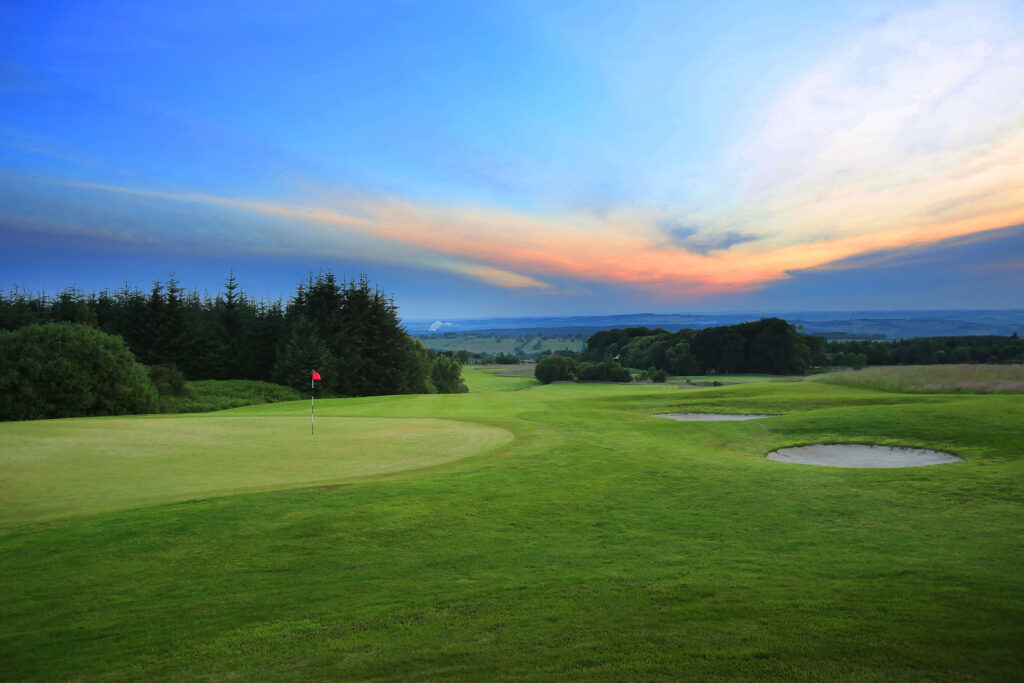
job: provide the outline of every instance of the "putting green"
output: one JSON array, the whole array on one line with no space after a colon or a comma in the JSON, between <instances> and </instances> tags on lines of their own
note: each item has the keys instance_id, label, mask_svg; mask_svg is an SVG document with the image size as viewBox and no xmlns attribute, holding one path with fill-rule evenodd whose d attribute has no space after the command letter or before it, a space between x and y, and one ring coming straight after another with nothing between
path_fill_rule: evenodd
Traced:
<instances>
[{"instance_id":1,"label":"putting green","mask_svg":"<svg viewBox=\"0 0 1024 683\"><path fill-rule=\"evenodd\" d=\"M149 504L246 492L301 487L434 466L490 450L512 440L512 434L501 428L454 420L335 417L318 419L316 436L310 436L308 417L214 417L202 416L165 418L99 418L0 423L0 525L40 521L122 509Z\"/></svg>"}]
</instances>

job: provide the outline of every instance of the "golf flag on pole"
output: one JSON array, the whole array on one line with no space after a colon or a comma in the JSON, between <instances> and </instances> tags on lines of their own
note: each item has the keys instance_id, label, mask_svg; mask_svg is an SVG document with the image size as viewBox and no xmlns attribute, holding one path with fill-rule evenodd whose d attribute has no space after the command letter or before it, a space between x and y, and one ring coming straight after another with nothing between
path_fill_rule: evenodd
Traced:
<instances>
[{"instance_id":1,"label":"golf flag on pole","mask_svg":"<svg viewBox=\"0 0 1024 683\"><path fill-rule=\"evenodd\" d=\"M315 434L314 409L314 397L313 390L315 387L315 381L323 379L317 371L313 370L312 372L311 385L311 435Z\"/></svg>"}]
</instances>

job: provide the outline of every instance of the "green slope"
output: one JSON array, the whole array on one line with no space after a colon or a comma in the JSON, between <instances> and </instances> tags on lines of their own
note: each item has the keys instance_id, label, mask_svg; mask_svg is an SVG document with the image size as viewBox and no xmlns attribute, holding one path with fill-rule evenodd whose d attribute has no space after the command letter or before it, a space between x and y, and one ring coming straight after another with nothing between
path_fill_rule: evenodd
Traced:
<instances>
[{"instance_id":1,"label":"green slope","mask_svg":"<svg viewBox=\"0 0 1024 683\"><path fill-rule=\"evenodd\" d=\"M492 449L510 441L513 435L501 428L448 420L343 418L322 416L312 436L308 402L292 407L304 416L267 416L244 420L228 417L135 418L72 419L0 424L0 463L5 475L0 482L0 496L5 502L0 517L0 525L69 517L179 500L282 488L293 488L432 466Z\"/></svg>"},{"instance_id":2,"label":"green slope","mask_svg":"<svg viewBox=\"0 0 1024 683\"><path fill-rule=\"evenodd\" d=\"M0 667L10 679L258 678L279 680L374 679L885 679L1014 679L1024 667L1024 415L1024 395L897 394L810 382L772 382L699 389L647 385L539 384L527 379L468 376L477 391L462 395L394 397L323 401L323 422L369 426L397 419L508 430L515 439L498 449L387 475L356 478L334 472L340 485L222 496L38 523L26 518L0 531L0 578L7 591L0 609ZM906 470L859 470L787 465L764 459L776 447L821 441L852 441L938 448L962 456L964 463ZM305 404L276 404L193 418L135 419L155 430L188 423L249 433L280 459L301 458L302 441L271 436L304 417ZM778 418L734 423L678 423L649 417L656 412L689 411L782 413ZM388 436L366 432L362 458L387 458ZM193 452L210 453L208 434L198 430ZM77 479L82 488L102 485L88 470ZM272 470L267 458L251 469Z\"/></svg>"}]
</instances>

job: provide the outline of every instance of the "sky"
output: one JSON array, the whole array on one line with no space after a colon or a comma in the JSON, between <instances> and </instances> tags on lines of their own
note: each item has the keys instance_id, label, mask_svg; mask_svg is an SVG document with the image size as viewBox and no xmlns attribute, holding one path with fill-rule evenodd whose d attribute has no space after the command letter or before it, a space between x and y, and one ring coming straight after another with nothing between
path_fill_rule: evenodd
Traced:
<instances>
[{"instance_id":1,"label":"sky","mask_svg":"<svg viewBox=\"0 0 1024 683\"><path fill-rule=\"evenodd\" d=\"M1022 308L1024 285L1024 3L1018 1L612 2L573 0L461 2L217 2L0 0L0 289L57 292L72 285L87 291L149 285L172 274L187 287L215 293L232 269L251 296L288 297L308 272L366 275L394 296L409 319L645 312Z\"/></svg>"}]
</instances>

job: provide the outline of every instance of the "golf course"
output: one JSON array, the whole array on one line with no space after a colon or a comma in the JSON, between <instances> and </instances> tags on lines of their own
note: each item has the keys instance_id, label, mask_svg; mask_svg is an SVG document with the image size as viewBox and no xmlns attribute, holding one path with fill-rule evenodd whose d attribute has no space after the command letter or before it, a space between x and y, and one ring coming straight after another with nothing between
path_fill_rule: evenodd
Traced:
<instances>
[{"instance_id":1,"label":"golf course","mask_svg":"<svg viewBox=\"0 0 1024 683\"><path fill-rule=\"evenodd\" d=\"M311 435L308 399L205 413L0 422L0 678L7 680L650 680L1013 680L1024 665L1024 394L883 390L811 378L727 377L716 387L679 384L541 383L531 377L496 376L494 370L466 367L462 373L470 392L316 400L316 433ZM820 444L856 444L939 450L963 461L920 467L879 469L791 464L766 458L777 449ZM758 414L764 419L687 422L654 417L674 413Z\"/></svg>"}]
</instances>

